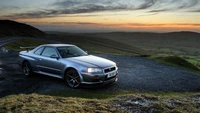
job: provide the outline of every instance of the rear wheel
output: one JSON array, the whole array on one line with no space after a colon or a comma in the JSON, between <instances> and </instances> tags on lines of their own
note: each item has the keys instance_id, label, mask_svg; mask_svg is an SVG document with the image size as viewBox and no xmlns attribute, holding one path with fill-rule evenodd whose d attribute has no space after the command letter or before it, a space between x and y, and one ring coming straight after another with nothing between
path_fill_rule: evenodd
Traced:
<instances>
[{"instance_id":1,"label":"rear wheel","mask_svg":"<svg viewBox=\"0 0 200 113\"><path fill-rule=\"evenodd\" d=\"M73 88L78 88L80 84L80 77L78 73L75 69L70 69L70 70L66 72L65 76L65 80L70 87Z\"/></svg>"},{"instance_id":2,"label":"rear wheel","mask_svg":"<svg viewBox=\"0 0 200 113\"><path fill-rule=\"evenodd\" d=\"M31 76L32 74L31 66L29 62L24 62L22 68L25 76Z\"/></svg>"}]
</instances>

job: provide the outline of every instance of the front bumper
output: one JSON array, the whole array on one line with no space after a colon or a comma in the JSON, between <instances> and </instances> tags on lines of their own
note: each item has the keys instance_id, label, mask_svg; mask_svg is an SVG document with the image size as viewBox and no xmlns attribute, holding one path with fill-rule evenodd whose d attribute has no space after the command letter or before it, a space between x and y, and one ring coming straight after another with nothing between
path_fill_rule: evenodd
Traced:
<instances>
[{"instance_id":1,"label":"front bumper","mask_svg":"<svg viewBox=\"0 0 200 113\"><path fill-rule=\"evenodd\" d=\"M118 81L118 76L116 74L116 76L108 80L103 81L101 80L94 82L81 82L81 84L90 85L103 84L104 85L116 82Z\"/></svg>"},{"instance_id":2,"label":"front bumper","mask_svg":"<svg viewBox=\"0 0 200 113\"><path fill-rule=\"evenodd\" d=\"M92 78L96 75L85 74L81 74L82 76L82 80L81 84L91 85L100 84L106 84L113 83L117 81L118 81L118 71L117 70L110 73L114 73L115 73L115 75L111 77L108 77L108 75L109 73L100 75L97 74L98 78L96 79Z\"/></svg>"}]
</instances>

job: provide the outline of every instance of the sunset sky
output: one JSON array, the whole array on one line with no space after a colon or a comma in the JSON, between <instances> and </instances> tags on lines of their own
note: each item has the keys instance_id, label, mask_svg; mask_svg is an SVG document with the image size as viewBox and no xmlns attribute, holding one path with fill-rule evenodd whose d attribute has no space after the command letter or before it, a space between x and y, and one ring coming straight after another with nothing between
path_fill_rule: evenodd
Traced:
<instances>
[{"instance_id":1,"label":"sunset sky","mask_svg":"<svg viewBox=\"0 0 200 113\"><path fill-rule=\"evenodd\" d=\"M49 31L55 31L78 32L98 32L121 31L132 31L159 32L182 31L191 31L200 32L200 0L0 0L0 19L8 19L29 24L34 26L42 30Z\"/></svg>"}]
</instances>

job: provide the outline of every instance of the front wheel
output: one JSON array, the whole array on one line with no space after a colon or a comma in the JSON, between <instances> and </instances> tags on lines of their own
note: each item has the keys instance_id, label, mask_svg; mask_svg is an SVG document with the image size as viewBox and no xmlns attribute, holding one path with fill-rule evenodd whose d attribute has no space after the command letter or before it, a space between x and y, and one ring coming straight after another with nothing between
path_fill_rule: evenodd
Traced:
<instances>
[{"instance_id":1,"label":"front wheel","mask_svg":"<svg viewBox=\"0 0 200 113\"><path fill-rule=\"evenodd\" d=\"M65 80L70 87L73 88L78 88L80 84L80 77L78 73L75 69L70 69L70 70L66 72L65 76Z\"/></svg>"},{"instance_id":2,"label":"front wheel","mask_svg":"<svg viewBox=\"0 0 200 113\"><path fill-rule=\"evenodd\" d=\"M29 62L24 62L22 68L25 76L31 76L32 75L31 66Z\"/></svg>"}]
</instances>

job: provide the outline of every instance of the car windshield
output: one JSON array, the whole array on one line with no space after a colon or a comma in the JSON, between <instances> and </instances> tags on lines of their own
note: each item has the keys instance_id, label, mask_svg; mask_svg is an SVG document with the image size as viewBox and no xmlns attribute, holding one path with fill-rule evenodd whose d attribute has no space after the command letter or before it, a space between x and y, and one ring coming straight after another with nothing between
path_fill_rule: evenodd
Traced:
<instances>
[{"instance_id":1,"label":"car windshield","mask_svg":"<svg viewBox=\"0 0 200 113\"><path fill-rule=\"evenodd\" d=\"M67 46L63 47L59 47L57 48L59 53L60 53L61 57L64 58L74 57L83 56L87 56L88 54L84 51L78 47L76 46Z\"/></svg>"}]
</instances>

